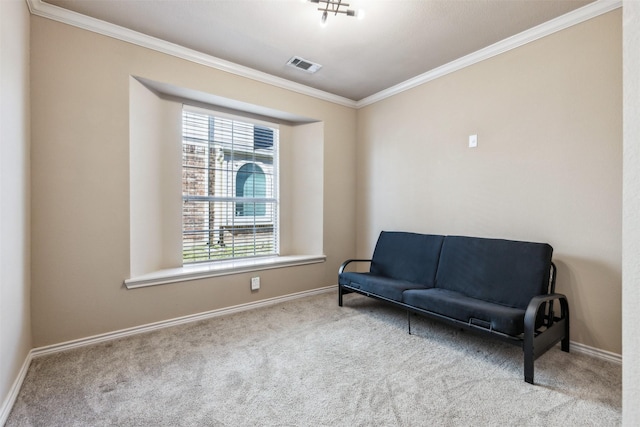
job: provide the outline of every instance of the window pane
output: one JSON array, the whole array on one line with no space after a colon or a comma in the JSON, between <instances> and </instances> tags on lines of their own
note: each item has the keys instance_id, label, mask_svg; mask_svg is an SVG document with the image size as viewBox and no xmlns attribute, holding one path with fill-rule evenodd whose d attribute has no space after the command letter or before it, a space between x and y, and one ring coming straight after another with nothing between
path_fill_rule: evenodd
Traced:
<instances>
[{"instance_id":1,"label":"window pane","mask_svg":"<svg viewBox=\"0 0 640 427\"><path fill-rule=\"evenodd\" d=\"M270 255L278 255L278 243L277 210L278 204L276 187L277 177L276 160L278 140L278 129L254 125L250 123L184 110L183 115L183 259L184 263Z\"/></svg>"},{"instance_id":2,"label":"window pane","mask_svg":"<svg viewBox=\"0 0 640 427\"><path fill-rule=\"evenodd\" d=\"M236 176L236 196L239 198L266 198L267 196L265 175L262 169L256 163L247 163L241 167ZM251 216L255 215L264 216L266 211L264 202L236 202L236 216Z\"/></svg>"},{"instance_id":3,"label":"window pane","mask_svg":"<svg viewBox=\"0 0 640 427\"><path fill-rule=\"evenodd\" d=\"M269 149L273 147L274 134L272 129L264 127L254 126L254 145L255 149Z\"/></svg>"}]
</instances>

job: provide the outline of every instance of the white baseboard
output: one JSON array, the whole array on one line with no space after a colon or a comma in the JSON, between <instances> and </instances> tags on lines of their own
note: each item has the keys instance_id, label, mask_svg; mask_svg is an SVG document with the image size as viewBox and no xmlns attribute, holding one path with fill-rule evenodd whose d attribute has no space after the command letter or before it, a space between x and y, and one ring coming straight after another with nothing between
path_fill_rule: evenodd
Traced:
<instances>
[{"instance_id":1,"label":"white baseboard","mask_svg":"<svg viewBox=\"0 0 640 427\"><path fill-rule=\"evenodd\" d=\"M0 427L5 424L14 405L27 373L32 360L37 357L103 342L183 324L268 306L292 300L334 291L337 289L337 285L334 285L316 289L263 300L181 317L125 329L42 347L31 349L27 355L18 375L11 388L8 395L0 407Z\"/></svg>"},{"instance_id":2,"label":"white baseboard","mask_svg":"<svg viewBox=\"0 0 640 427\"><path fill-rule=\"evenodd\" d=\"M570 341L570 351L575 353L584 354L595 358L604 360L618 364L622 365L622 356L623 355L596 348L583 344L572 341Z\"/></svg>"},{"instance_id":3,"label":"white baseboard","mask_svg":"<svg viewBox=\"0 0 640 427\"><path fill-rule=\"evenodd\" d=\"M337 285L333 285L308 291L304 291L287 295L234 306L176 318L147 324L111 332L88 337L33 349L32 356L37 357L103 342L138 334L166 328L183 324L193 322L263 307L269 306L288 301L337 290Z\"/></svg>"},{"instance_id":4,"label":"white baseboard","mask_svg":"<svg viewBox=\"0 0 640 427\"><path fill-rule=\"evenodd\" d=\"M152 323L102 334L33 349L29 354L28 361L36 357L59 352L134 335L188 323L268 306L300 298L311 296L336 290L337 285L333 285L308 291L304 291L287 295L210 311ZM570 351L615 363L622 364L622 355L586 345L571 340Z\"/></svg>"},{"instance_id":5,"label":"white baseboard","mask_svg":"<svg viewBox=\"0 0 640 427\"><path fill-rule=\"evenodd\" d=\"M268 299L181 317L111 332L43 347L35 348L29 352L16 379L13 384L8 395L0 408L0 426L4 425L15 402L32 360L37 357L103 342L183 324L268 306L305 297L336 291L337 285L330 286ZM570 351L619 364L622 364L622 356L618 354L572 341Z\"/></svg>"},{"instance_id":6,"label":"white baseboard","mask_svg":"<svg viewBox=\"0 0 640 427\"><path fill-rule=\"evenodd\" d=\"M27 355L24 361L17 377L12 385L6 398L0 407L0 426L4 426L7 420L16 400L27 373L33 357L31 349Z\"/></svg>"}]
</instances>

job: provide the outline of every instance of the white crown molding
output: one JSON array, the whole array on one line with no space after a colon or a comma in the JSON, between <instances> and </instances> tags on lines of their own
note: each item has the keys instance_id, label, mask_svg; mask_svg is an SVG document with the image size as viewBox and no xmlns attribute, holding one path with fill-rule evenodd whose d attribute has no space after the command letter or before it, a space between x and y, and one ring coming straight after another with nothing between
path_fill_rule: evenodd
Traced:
<instances>
[{"instance_id":1,"label":"white crown molding","mask_svg":"<svg viewBox=\"0 0 640 427\"><path fill-rule=\"evenodd\" d=\"M598 0L587 5L513 36L432 70L358 101L355 106L359 109L441 77L526 44L585 21L622 7L622 0Z\"/></svg>"},{"instance_id":2,"label":"white crown molding","mask_svg":"<svg viewBox=\"0 0 640 427\"><path fill-rule=\"evenodd\" d=\"M31 14L60 22L153 50L209 67L302 94L351 108L355 108L356 102L350 99L336 95L266 73L243 66L175 44L122 27L53 5L46 3L41 0L26 0Z\"/></svg>"},{"instance_id":3,"label":"white crown molding","mask_svg":"<svg viewBox=\"0 0 640 427\"><path fill-rule=\"evenodd\" d=\"M355 101L246 67L156 38L49 4L39 0L26 0L32 14L84 29L206 66L299 93L344 106L359 109L446 75L521 46L621 7L623 0L598 0L583 7L463 57L365 98Z\"/></svg>"}]
</instances>

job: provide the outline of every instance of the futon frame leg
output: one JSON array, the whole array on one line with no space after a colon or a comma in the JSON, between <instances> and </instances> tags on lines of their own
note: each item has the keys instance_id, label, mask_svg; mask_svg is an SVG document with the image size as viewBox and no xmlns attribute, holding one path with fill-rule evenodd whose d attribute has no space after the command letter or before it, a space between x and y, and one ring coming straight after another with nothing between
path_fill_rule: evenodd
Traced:
<instances>
[{"instance_id":1,"label":"futon frame leg","mask_svg":"<svg viewBox=\"0 0 640 427\"><path fill-rule=\"evenodd\" d=\"M570 338L569 319L568 315L567 313L565 321L565 325L564 336L561 342L561 350L565 352L570 352ZM568 314L568 307L566 310Z\"/></svg>"},{"instance_id":2,"label":"futon frame leg","mask_svg":"<svg viewBox=\"0 0 640 427\"><path fill-rule=\"evenodd\" d=\"M530 384L534 384L534 364L535 358L533 340L533 336L525 336L523 348L524 356L524 376L525 382Z\"/></svg>"},{"instance_id":3,"label":"futon frame leg","mask_svg":"<svg viewBox=\"0 0 640 427\"><path fill-rule=\"evenodd\" d=\"M533 355L527 356L529 355L525 354L524 367L524 376L525 382L529 383L530 384L534 384L534 360Z\"/></svg>"},{"instance_id":4,"label":"futon frame leg","mask_svg":"<svg viewBox=\"0 0 640 427\"><path fill-rule=\"evenodd\" d=\"M342 288L339 284L338 289L338 303L341 308L343 305L343 295Z\"/></svg>"}]
</instances>

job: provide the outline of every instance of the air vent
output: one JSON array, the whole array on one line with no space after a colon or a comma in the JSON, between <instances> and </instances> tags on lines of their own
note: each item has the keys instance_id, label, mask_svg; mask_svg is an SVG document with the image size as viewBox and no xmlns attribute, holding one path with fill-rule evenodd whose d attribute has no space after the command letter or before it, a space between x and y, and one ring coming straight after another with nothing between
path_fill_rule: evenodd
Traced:
<instances>
[{"instance_id":1,"label":"air vent","mask_svg":"<svg viewBox=\"0 0 640 427\"><path fill-rule=\"evenodd\" d=\"M315 63L311 62L300 57L294 56L287 63L287 65L297 68L308 73L314 73L318 71L322 66L322 65Z\"/></svg>"}]
</instances>

